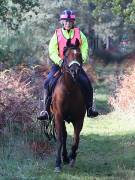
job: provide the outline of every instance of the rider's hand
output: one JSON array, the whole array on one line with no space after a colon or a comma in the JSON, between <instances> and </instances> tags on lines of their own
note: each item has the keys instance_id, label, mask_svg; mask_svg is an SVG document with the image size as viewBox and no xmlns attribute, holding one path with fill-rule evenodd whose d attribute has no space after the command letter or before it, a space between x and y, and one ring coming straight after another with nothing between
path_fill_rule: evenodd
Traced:
<instances>
[{"instance_id":1,"label":"rider's hand","mask_svg":"<svg viewBox=\"0 0 135 180\"><path fill-rule=\"evenodd\" d=\"M63 62L62 58L59 62L59 66L62 67Z\"/></svg>"}]
</instances>

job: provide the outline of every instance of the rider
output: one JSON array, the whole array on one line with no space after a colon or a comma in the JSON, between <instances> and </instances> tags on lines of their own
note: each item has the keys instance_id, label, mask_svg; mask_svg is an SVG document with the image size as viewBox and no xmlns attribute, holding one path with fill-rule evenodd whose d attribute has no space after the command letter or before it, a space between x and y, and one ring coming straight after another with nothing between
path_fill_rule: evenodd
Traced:
<instances>
[{"instance_id":1,"label":"rider","mask_svg":"<svg viewBox=\"0 0 135 180\"><path fill-rule=\"evenodd\" d=\"M74 39L78 38L80 42L80 48L82 56L83 62L84 64L88 63L88 44L87 40L85 36L80 30L79 28L75 27L74 28L75 20L75 14L70 10L64 10L60 16L60 22L62 26L62 28L56 29L56 30L53 36L50 41L49 46L49 54L50 58L53 63L50 73L49 73L44 86L47 94L45 102L45 111L42 111L38 119L41 120L49 119L50 115L50 110L49 112L50 107L52 90L52 86L54 88L58 78L59 77L55 75L59 70L62 64L63 60L63 50L66 44L67 39L71 39L71 43L73 43ZM79 80L80 85L84 95L86 104L87 114L88 117L94 117L98 116L98 112L92 110L93 102L93 89L90 81L82 67L81 74ZM49 88L50 88L50 84L52 85L51 90L51 92Z\"/></svg>"}]
</instances>

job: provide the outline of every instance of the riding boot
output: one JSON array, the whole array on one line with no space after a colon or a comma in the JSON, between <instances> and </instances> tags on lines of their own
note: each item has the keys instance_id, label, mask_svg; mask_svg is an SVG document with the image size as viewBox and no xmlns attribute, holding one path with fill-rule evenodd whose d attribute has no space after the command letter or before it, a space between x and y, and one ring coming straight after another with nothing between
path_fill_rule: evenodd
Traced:
<instances>
[{"instance_id":1,"label":"riding boot","mask_svg":"<svg viewBox=\"0 0 135 180\"><path fill-rule=\"evenodd\" d=\"M97 117L100 114L96 111L94 111L92 107L93 107L93 93L90 94L90 101L89 98L87 98L87 99L85 98L86 101L87 117L94 118L94 117ZM88 96L87 97L88 97Z\"/></svg>"},{"instance_id":2,"label":"riding boot","mask_svg":"<svg viewBox=\"0 0 135 180\"><path fill-rule=\"evenodd\" d=\"M87 110L87 117L93 118L98 116L100 114L96 111L92 110L92 107L89 107Z\"/></svg>"},{"instance_id":3,"label":"riding boot","mask_svg":"<svg viewBox=\"0 0 135 180\"><path fill-rule=\"evenodd\" d=\"M45 103L45 110L40 113L40 115L36 118L39 120L45 120L49 121L51 117L50 108L51 100L51 96L46 96Z\"/></svg>"}]
</instances>

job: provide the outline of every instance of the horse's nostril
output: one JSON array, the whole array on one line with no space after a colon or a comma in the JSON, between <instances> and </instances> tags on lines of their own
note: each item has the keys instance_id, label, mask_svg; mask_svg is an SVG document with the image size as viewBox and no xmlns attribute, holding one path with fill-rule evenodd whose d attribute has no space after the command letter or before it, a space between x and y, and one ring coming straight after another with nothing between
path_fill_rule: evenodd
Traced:
<instances>
[{"instance_id":1,"label":"horse's nostril","mask_svg":"<svg viewBox=\"0 0 135 180\"><path fill-rule=\"evenodd\" d=\"M74 74L75 73L73 69L71 69L71 73Z\"/></svg>"}]
</instances>

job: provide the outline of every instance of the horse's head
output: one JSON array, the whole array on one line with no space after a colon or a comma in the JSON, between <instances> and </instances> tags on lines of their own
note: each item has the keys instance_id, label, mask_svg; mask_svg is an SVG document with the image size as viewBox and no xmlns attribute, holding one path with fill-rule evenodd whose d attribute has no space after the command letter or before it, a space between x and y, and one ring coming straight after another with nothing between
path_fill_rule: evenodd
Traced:
<instances>
[{"instance_id":1,"label":"horse's head","mask_svg":"<svg viewBox=\"0 0 135 180\"><path fill-rule=\"evenodd\" d=\"M77 38L75 44L71 44L71 40L69 39L68 38L66 45L66 47L64 49L64 64L66 67L66 68L73 78L73 80L76 80L80 72L82 64L82 57L79 45L80 45L79 41Z\"/></svg>"}]
</instances>

